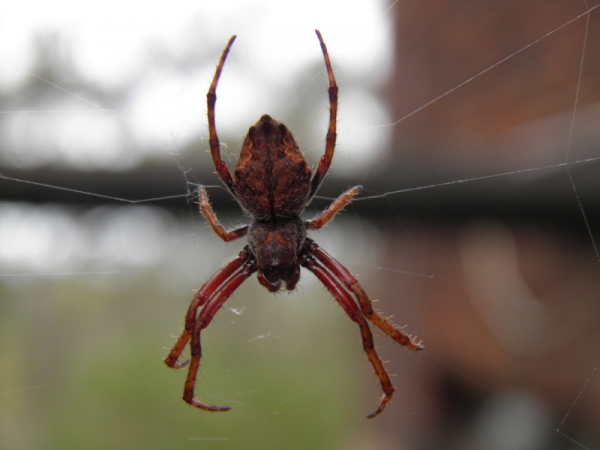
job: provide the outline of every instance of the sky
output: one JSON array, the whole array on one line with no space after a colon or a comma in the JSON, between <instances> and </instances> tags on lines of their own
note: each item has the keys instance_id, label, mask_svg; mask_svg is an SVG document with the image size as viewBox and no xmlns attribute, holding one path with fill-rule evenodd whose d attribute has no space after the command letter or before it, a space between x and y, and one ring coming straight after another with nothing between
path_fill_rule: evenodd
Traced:
<instances>
[{"instance_id":1,"label":"sky","mask_svg":"<svg viewBox=\"0 0 600 450\"><path fill-rule=\"evenodd\" d=\"M13 100L0 113L0 130L8 141L0 163L9 166L26 168L55 165L85 170L125 170L143 163L147 157L175 156L185 145L207 136L204 97L222 49L232 34L238 35L218 88L217 123L221 134L240 136L264 113L286 117L306 98L314 85L322 95L309 118L315 139L308 139L308 150L321 145L327 121L325 68L314 30L319 29L324 36L340 86L340 100L338 152L347 172L364 172L364 163L375 154L384 156L389 138L390 112L380 98L380 90L390 76L393 66L393 16L386 1L355 0L350 8L341 0L315 1L192 1L178 0L158 4L139 1L107 1L96 3L61 0L54 2L28 1L16 2L0 11L0 60L4 61L0 77L0 92ZM64 69L60 83L37 72L36 54L41 44L45 58ZM53 96L24 101L10 95L34 83L43 83ZM110 100L80 89L63 80L82 80L102 93L122 92L122 96Z\"/></svg>"}]
</instances>

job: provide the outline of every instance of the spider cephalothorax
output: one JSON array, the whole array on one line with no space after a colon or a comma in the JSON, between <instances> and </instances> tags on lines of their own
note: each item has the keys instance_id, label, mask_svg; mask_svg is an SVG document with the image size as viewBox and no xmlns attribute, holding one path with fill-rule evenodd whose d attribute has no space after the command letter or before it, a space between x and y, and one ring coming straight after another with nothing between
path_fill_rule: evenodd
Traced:
<instances>
[{"instance_id":1,"label":"spider cephalothorax","mask_svg":"<svg viewBox=\"0 0 600 450\"><path fill-rule=\"evenodd\" d=\"M184 390L184 400L191 405L208 411L226 411L230 407L218 407L204 403L194 397L194 389L201 356L200 334L223 304L248 277L257 271L258 282L272 292L294 289L300 277L300 265L309 270L321 281L352 320L359 324L364 349L381 383L383 394L377 409L367 417L373 417L380 413L391 399L394 388L374 347L373 338L367 319L400 344L416 351L424 348L374 310L370 300L356 279L349 271L306 236L307 230L317 230L324 226L361 191L360 185L341 194L327 209L310 221L301 221L300 214L315 195L330 165L333 156L336 138L337 96L338 90L326 47L320 33L316 31L324 57L329 81L330 118L325 153L321 158L314 175L287 127L264 114L247 134L233 176L220 155L220 146L215 125L216 88L224 64L235 37L231 38L222 55L207 96L207 106L211 154L218 174L236 200L254 219L252 223L227 231L217 219L203 187L199 190L200 208L215 233L226 242L248 235L248 243L236 258L225 265L199 289L187 311L184 330L164 362L172 368L183 368L188 362L178 362L179 355L191 339L191 360Z\"/></svg>"},{"instance_id":2,"label":"spider cephalothorax","mask_svg":"<svg viewBox=\"0 0 600 450\"><path fill-rule=\"evenodd\" d=\"M254 221L250 227L248 235L249 248L256 259L259 282L271 292L275 292L281 289L293 290L300 277L300 269L298 257L306 242L306 228L304 222L298 216L294 218L269 221Z\"/></svg>"}]
</instances>

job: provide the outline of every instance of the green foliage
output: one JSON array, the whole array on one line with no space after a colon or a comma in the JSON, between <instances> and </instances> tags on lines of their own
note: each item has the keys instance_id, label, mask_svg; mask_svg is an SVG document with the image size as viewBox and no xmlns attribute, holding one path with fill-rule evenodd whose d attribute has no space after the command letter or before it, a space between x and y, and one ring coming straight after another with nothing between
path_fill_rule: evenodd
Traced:
<instances>
[{"instance_id":1,"label":"green foliage","mask_svg":"<svg viewBox=\"0 0 600 450\"><path fill-rule=\"evenodd\" d=\"M204 355L196 394L207 402L234 407L227 413L209 413L190 408L181 398L186 370L174 371L161 362L180 329L187 305L192 296L190 288L162 283L156 267L136 276L137 283L125 282L126 275L96 275L95 281L79 277L37 279L21 286L1 287L3 300L0 321L0 416L3 421L0 448L89 449L235 448L288 449L345 447L351 427L358 429L372 405L358 396L371 381L360 345L358 331L318 284L309 283L291 296L267 294L252 278L236 294L226 307L203 334ZM364 394L375 397L376 384Z\"/></svg>"}]
</instances>

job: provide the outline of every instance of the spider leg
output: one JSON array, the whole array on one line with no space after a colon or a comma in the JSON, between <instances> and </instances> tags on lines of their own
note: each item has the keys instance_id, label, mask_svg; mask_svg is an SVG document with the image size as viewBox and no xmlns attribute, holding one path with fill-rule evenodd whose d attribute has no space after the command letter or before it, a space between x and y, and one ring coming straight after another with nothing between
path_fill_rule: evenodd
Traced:
<instances>
[{"instance_id":1,"label":"spider leg","mask_svg":"<svg viewBox=\"0 0 600 450\"><path fill-rule=\"evenodd\" d=\"M204 187L202 185L199 190L200 198L200 208L202 213L208 221L212 229L223 241L228 242L237 239L246 235L248 231L249 226L245 225L237 227L231 230L226 230L218 220L215 213L210 204L207 193Z\"/></svg>"},{"instance_id":2,"label":"spider leg","mask_svg":"<svg viewBox=\"0 0 600 450\"><path fill-rule=\"evenodd\" d=\"M362 186L356 186L343 193L326 209L317 216L311 220L306 222L307 229L317 230L321 228L326 224L333 219L336 214L351 202L356 195L362 190Z\"/></svg>"},{"instance_id":3,"label":"spider leg","mask_svg":"<svg viewBox=\"0 0 600 450\"><path fill-rule=\"evenodd\" d=\"M340 280L347 289L356 295L361 309L363 313L369 320L383 331L390 337L400 344L412 350L422 350L425 348L420 343L415 341L408 335L402 332L399 328L386 318L382 316L373 309L371 301L357 280L347 269L310 239L307 239L308 252L315 257L332 273Z\"/></svg>"},{"instance_id":4,"label":"spider leg","mask_svg":"<svg viewBox=\"0 0 600 450\"><path fill-rule=\"evenodd\" d=\"M220 144L216 129L215 117L216 89L225 61L232 46L236 38L235 34L230 39L224 51L223 52L207 95L207 110L209 130L209 142L212 158L216 168L217 172L222 180L231 192L234 193L232 177L230 172L225 162L221 159L220 150Z\"/></svg>"},{"instance_id":5,"label":"spider leg","mask_svg":"<svg viewBox=\"0 0 600 450\"><path fill-rule=\"evenodd\" d=\"M243 268L231 276L217 291L208 301L200 313L196 322L194 328L191 338L191 360L185 384L183 399L189 404L200 409L211 411L227 411L231 407L220 407L206 404L194 397L194 390L196 382L196 378L202 353L201 349L200 334L201 330L207 327L217 312L238 287L251 275L256 271L254 265L246 263Z\"/></svg>"},{"instance_id":6,"label":"spider leg","mask_svg":"<svg viewBox=\"0 0 600 450\"><path fill-rule=\"evenodd\" d=\"M303 260L302 265L314 273L334 297L350 318L360 326L363 347L379 379L383 392L381 399L377 408L374 412L368 415L367 418L372 418L380 414L391 399L395 389L385 369L381 360L375 351L372 333L363 314L348 292L343 288L339 281L334 278L320 262L307 255Z\"/></svg>"},{"instance_id":7,"label":"spider leg","mask_svg":"<svg viewBox=\"0 0 600 450\"><path fill-rule=\"evenodd\" d=\"M236 258L219 269L196 293L186 313L184 330L166 358L165 363L170 367L178 369L184 367L189 361L180 362L178 359L189 340L193 332L196 321L196 317L198 308L204 305L208 300L212 298L220 292L218 288L235 272L247 261L249 254L248 250L244 248Z\"/></svg>"},{"instance_id":8,"label":"spider leg","mask_svg":"<svg viewBox=\"0 0 600 450\"><path fill-rule=\"evenodd\" d=\"M328 130L326 138L326 146L324 155L321 157L311 183L310 198L314 196L327 172L331 163L333 157L336 140L336 126L338 102L338 89L328 53L327 49L320 32L315 30L324 56L325 64L328 76L329 84L328 90L330 107L330 118Z\"/></svg>"}]
</instances>

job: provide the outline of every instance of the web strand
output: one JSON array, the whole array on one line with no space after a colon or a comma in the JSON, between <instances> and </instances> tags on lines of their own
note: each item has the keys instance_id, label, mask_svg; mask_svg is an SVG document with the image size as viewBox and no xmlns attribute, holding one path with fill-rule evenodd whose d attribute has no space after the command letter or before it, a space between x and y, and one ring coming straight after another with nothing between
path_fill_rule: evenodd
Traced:
<instances>
[{"instance_id":1,"label":"web strand","mask_svg":"<svg viewBox=\"0 0 600 450\"><path fill-rule=\"evenodd\" d=\"M567 412L559 425L555 431L560 434L578 446L584 449L588 450L587 448L566 434L561 431L561 429L570 416L575 407L592 379L596 374L598 368L594 368L591 374L584 384L584 385L573 402L571 406Z\"/></svg>"},{"instance_id":2,"label":"web strand","mask_svg":"<svg viewBox=\"0 0 600 450\"><path fill-rule=\"evenodd\" d=\"M494 178L498 178L507 176L546 170L572 166L596 161L600 161L600 157L595 157L571 162L567 162L537 167L523 169L495 174L491 174L482 176L462 179L428 185L420 186L385 192L385 193L356 198L354 201L361 201L387 197L387 196L428 189L465 183L484 180ZM317 197L321 199L326 197Z\"/></svg>"},{"instance_id":3,"label":"web strand","mask_svg":"<svg viewBox=\"0 0 600 450\"><path fill-rule=\"evenodd\" d=\"M382 126L382 127L391 126L395 126L412 116L467 84L521 53L543 40L581 18L587 16L589 21L589 16L592 11L600 7L600 4L594 6L540 37L518 50L495 63L483 70L440 95L392 123L391 124ZM586 29L586 37L587 35L587 27Z\"/></svg>"},{"instance_id":4,"label":"web strand","mask_svg":"<svg viewBox=\"0 0 600 450\"><path fill-rule=\"evenodd\" d=\"M573 139L573 135L581 86L583 70L589 30L590 15L588 13L587 17L581 58L579 70L577 86L570 127L567 149L565 159L565 163L568 163ZM576 199L588 233L594 249L598 261L600 261L600 254L588 219L573 179L569 165L567 165L566 170Z\"/></svg>"},{"instance_id":5,"label":"web strand","mask_svg":"<svg viewBox=\"0 0 600 450\"><path fill-rule=\"evenodd\" d=\"M163 200L188 197L189 194L179 194L168 196L159 197L137 200L133 200L111 196L85 191L53 185L14 178L5 176L0 174L0 179L38 186L53 189L61 190L74 193L111 200L119 202L134 204L146 203Z\"/></svg>"}]
</instances>

